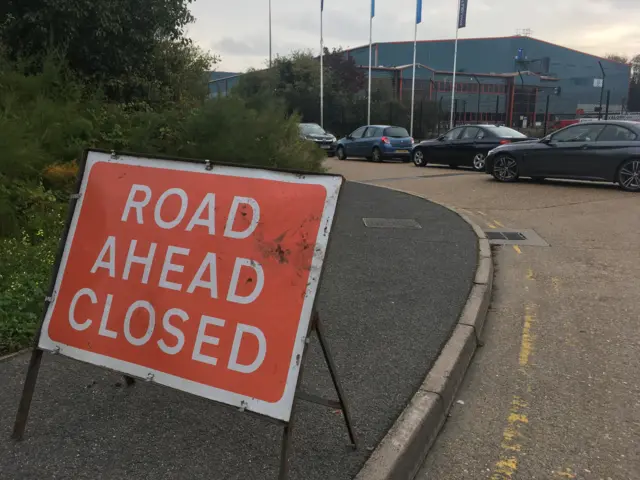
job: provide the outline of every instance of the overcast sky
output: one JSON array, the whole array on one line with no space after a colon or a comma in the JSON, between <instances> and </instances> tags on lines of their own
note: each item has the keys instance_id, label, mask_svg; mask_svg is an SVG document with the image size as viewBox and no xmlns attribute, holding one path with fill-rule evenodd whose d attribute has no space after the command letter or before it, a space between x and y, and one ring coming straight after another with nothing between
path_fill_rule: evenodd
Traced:
<instances>
[{"instance_id":1,"label":"overcast sky","mask_svg":"<svg viewBox=\"0 0 640 480\"><path fill-rule=\"evenodd\" d=\"M533 37L552 42L597 55L612 53L631 55L640 54L640 0L469 0L467 27L460 30L460 38L514 35L517 29L531 29ZM188 33L200 46L220 56L222 61L215 68L221 71L243 71L250 67L263 67L268 57L268 0L195 0L191 7L196 23L190 26ZM309 49L319 52L319 26L320 0L272 0L272 26L273 54L285 55L294 50ZM347 48L368 44L370 0L325 0L324 23L325 44L328 48L339 47ZM376 15L373 22L373 42L413 40L413 28L415 17L415 0L376 0ZM454 38L458 0L423 0L423 21L418 28L418 40Z\"/></svg>"}]
</instances>

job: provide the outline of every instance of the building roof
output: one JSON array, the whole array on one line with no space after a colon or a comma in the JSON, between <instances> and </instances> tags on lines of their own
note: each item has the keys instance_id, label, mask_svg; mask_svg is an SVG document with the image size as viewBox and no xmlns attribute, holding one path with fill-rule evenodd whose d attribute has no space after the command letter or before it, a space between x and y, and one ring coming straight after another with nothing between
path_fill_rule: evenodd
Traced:
<instances>
[{"instance_id":1,"label":"building roof","mask_svg":"<svg viewBox=\"0 0 640 480\"><path fill-rule=\"evenodd\" d=\"M512 35L510 36L486 37L460 38L459 37L458 42L485 40L502 40L524 38L528 38L537 42L544 43L569 50L598 59L620 64L627 65L626 63L623 63L616 60L609 59L596 55L584 52L568 47L533 37L518 35ZM441 39L419 40L416 42L420 44L426 43L451 42L456 41L452 38L448 39ZM376 42L372 45L391 44L413 44L413 41L410 40L406 41ZM364 48L368 48L368 44L356 47L347 49L344 51L347 52Z\"/></svg>"}]
</instances>

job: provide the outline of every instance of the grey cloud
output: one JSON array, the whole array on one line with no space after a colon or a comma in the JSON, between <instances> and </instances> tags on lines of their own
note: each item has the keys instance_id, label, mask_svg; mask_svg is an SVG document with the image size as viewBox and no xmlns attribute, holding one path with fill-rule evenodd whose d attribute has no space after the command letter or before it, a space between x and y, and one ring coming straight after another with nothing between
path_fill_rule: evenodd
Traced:
<instances>
[{"instance_id":1,"label":"grey cloud","mask_svg":"<svg viewBox=\"0 0 640 480\"><path fill-rule=\"evenodd\" d=\"M255 56L268 54L268 46L265 48L264 44L253 44L249 42L238 40L229 37L225 37L213 44L212 49L217 53L242 56Z\"/></svg>"},{"instance_id":2,"label":"grey cloud","mask_svg":"<svg viewBox=\"0 0 640 480\"><path fill-rule=\"evenodd\" d=\"M636 52L636 26L640 24L640 0L540 0L533 2L506 0L472 0L469 5L467 27L460 32L461 38L514 35L519 28L531 28L535 37L597 54L613 51L629 54ZM251 17L242 14L247 11L264 12L266 0L245 0L229 3L224 12L214 11L210 0L195 0L198 21L195 37L200 44L212 46L214 52L223 55L223 63L261 66L268 53L268 44L266 16L262 14ZM310 49L317 52L319 39L319 0L300 1L273 0L273 54L286 55L293 50ZM369 36L368 0L325 0L324 25L325 44L328 48L341 46L346 48L367 45ZM374 42L413 40L414 0L396 0L396 2L377 0L373 34ZM418 39L452 38L455 31L455 1L424 2L423 22L418 29ZM625 31L609 37L606 31L619 28ZM626 30L631 33L625 38Z\"/></svg>"}]
</instances>

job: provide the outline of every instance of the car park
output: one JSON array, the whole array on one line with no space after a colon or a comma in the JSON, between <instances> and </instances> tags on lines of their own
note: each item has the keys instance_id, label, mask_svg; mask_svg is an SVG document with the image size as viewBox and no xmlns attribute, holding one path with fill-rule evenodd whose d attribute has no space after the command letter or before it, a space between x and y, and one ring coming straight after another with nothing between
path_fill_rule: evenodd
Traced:
<instances>
[{"instance_id":1,"label":"car park","mask_svg":"<svg viewBox=\"0 0 640 480\"><path fill-rule=\"evenodd\" d=\"M360 127L345 137L339 140L336 149L336 155L340 160L344 160L348 157L363 157L378 162L388 159L398 158L406 162L410 161L414 141L406 129L401 127L386 125L369 125Z\"/></svg>"},{"instance_id":2,"label":"car park","mask_svg":"<svg viewBox=\"0 0 640 480\"><path fill-rule=\"evenodd\" d=\"M537 141L499 146L488 153L486 161L486 172L501 182L515 182L521 177L529 177L539 181L548 178L555 178L610 182L617 183L623 190L640 192L640 123L629 121L590 121L569 126L555 132Z\"/></svg>"},{"instance_id":3,"label":"car park","mask_svg":"<svg viewBox=\"0 0 640 480\"><path fill-rule=\"evenodd\" d=\"M300 135L302 139L314 142L318 147L327 152L327 155L331 157L335 155L336 143L337 140L335 136L325 130L319 125L315 123L301 123L299 126Z\"/></svg>"},{"instance_id":4,"label":"car park","mask_svg":"<svg viewBox=\"0 0 640 480\"><path fill-rule=\"evenodd\" d=\"M500 125L466 125L456 127L434 139L421 142L415 145L412 154L412 160L417 167L424 167L430 164L444 164L452 167L465 166L473 167L477 171L485 171L485 159L488 152L499 145L511 143L535 140L511 128Z\"/></svg>"}]
</instances>

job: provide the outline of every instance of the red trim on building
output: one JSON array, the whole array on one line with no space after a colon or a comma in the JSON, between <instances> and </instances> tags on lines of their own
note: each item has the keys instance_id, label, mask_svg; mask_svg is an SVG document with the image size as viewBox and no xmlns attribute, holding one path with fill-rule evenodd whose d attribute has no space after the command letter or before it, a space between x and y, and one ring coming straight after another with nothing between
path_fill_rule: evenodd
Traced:
<instances>
[{"instance_id":1,"label":"red trim on building","mask_svg":"<svg viewBox=\"0 0 640 480\"><path fill-rule=\"evenodd\" d=\"M515 83L512 78L510 89L511 89L510 94L509 107L507 111L508 113L508 125L510 128L513 124L513 113L514 105L515 87Z\"/></svg>"},{"instance_id":2,"label":"red trim on building","mask_svg":"<svg viewBox=\"0 0 640 480\"><path fill-rule=\"evenodd\" d=\"M537 118L537 106L538 94L539 90L536 86L535 91L534 101L533 114L533 119L531 123L532 126L535 127L535 123Z\"/></svg>"}]
</instances>

